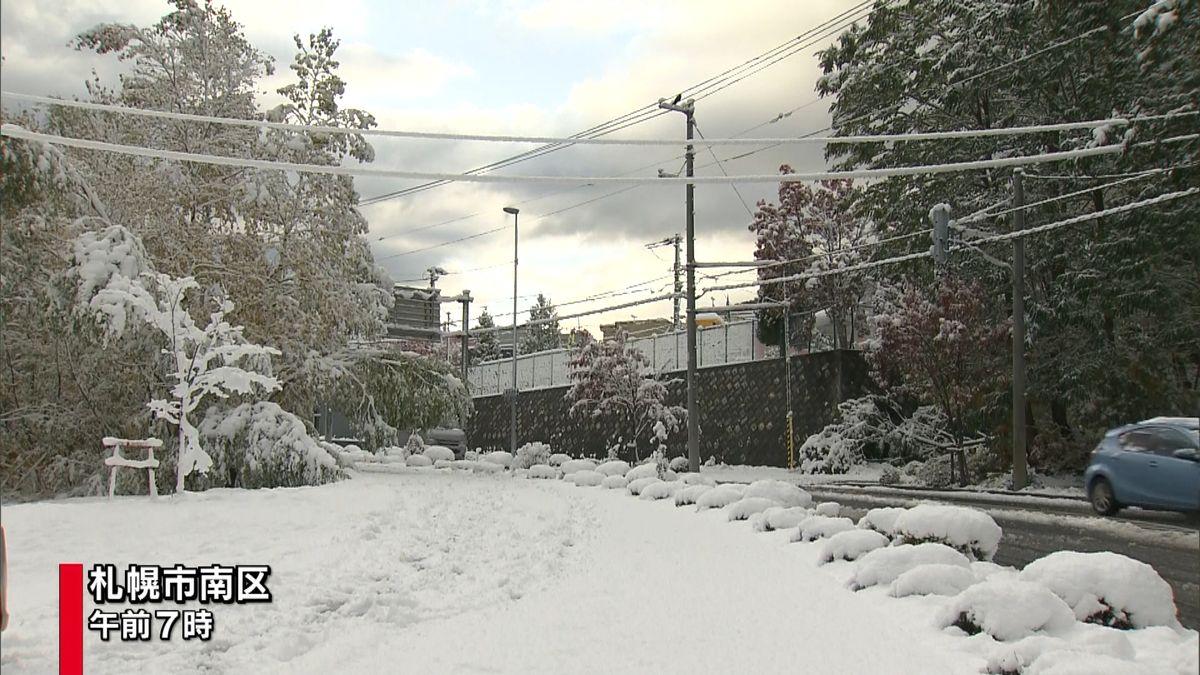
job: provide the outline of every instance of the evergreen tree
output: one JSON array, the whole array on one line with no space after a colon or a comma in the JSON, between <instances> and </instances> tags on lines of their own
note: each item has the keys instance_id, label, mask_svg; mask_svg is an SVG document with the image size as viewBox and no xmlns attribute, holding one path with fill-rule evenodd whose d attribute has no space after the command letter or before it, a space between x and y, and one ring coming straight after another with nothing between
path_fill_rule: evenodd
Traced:
<instances>
[{"instance_id":1,"label":"evergreen tree","mask_svg":"<svg viewBox=\"0 0 1200 675\"><path fill-rule=\"evenodd\" d=\"M499 358L499 346L497 332L490 331L481 335L478 339L478 343L472 361L476 362L490 361ZM495 329L495 322L485 306L478 318L477 327L483 329Z\"/></svg>"},{"instance_id":2,"label":"evergreen tree","mask_svg":"<svg viewBox=\"0 0 1200 675\"><path fill-rule=\"evenodd\" d=\"M549 350L559 349L562 345L562 336L556 316L557 312L554 306L543 294L538 293L536 304L530 309L530 321L549 320L545 323L526 325L526 331L521 344L521 353L532 353Z\"/></svg>"}]
</instances>

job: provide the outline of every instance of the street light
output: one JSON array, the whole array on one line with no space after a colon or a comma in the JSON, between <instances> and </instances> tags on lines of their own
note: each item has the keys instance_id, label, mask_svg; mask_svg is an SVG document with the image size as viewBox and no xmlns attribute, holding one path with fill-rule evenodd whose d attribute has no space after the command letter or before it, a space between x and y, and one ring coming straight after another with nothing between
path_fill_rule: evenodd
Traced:
<instances>
[{"instance_id":1,"label":"street light","mask_svg":"<svg viewBox=\"0 0 1200 675\"><path fill-rule=\"evenodd\" d=\"M514 247L513 270L513 302L512 325L512 380L510 404L510 452L515 456L517 452L517 352L517 314L518 278L517 274L518 266L518 233L519 211L516 207L506 206L503 211L514 216Z\"/></svg>"}]
</instances>

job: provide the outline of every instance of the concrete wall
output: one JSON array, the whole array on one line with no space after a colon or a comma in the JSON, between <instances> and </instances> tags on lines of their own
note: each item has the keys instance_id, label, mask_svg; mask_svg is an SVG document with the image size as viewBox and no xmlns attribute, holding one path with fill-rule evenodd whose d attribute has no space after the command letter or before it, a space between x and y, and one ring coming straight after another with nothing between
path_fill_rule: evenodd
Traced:
<instances>
[{"instance_id":1,"label":"concrete wall","mask_svg":"<svg viewBox=\"0 0 1200 675\"><path fill-rule=\"evenodd\" d=\"M701 430L700 451L702 462L711 456L730 464L787 465L785 366L780 359L701 368L698 372L698 405ZM860 352L840 350L791 357L791 372L796 447L831 420L838 402L864 394L869 384L868 370ZM531 441L548 442L556 451L578 456L602 457L619 431L592 419L572 418L568 413L567 386L522 392L518 402L518 446ZM474 398L475 412L467 427L469 446L488 450L509 448L510 405L502 395ZM683 371L667 375L679 380L669 385L669 403L686 407L686 388ZM686 454L686 433L674 434L668 443L671 456Z\"/></svg>"}]
</instances>

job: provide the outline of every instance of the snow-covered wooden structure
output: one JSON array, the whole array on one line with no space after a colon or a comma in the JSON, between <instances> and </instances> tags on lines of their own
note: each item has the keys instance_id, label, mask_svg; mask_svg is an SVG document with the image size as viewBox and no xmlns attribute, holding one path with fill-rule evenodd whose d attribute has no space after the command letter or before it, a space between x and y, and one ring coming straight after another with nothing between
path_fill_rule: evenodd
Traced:
<instances>
[{"instance_id":1,"label":"snow-covered wooden structure","mask_svg":"<svg viewBox=\"0 0 1200 675\"><path fill-rule=\"evenodd\" d=\"M157 497L157 490L155 478L155 470L159 465L159 461L154 456L154 449L162 447L162 441L157 439L133 440L105 437L102 441L104 448L112 448L112 455L105 458L104 463L109 469L109 478L108 497L112 498L115 491L117 469L123 467L148 470L149 495L153 498ZM125 457L122 453L123 449L139 450L146 449L146 459L133 459Z\"/></svg>"}]
</instances>

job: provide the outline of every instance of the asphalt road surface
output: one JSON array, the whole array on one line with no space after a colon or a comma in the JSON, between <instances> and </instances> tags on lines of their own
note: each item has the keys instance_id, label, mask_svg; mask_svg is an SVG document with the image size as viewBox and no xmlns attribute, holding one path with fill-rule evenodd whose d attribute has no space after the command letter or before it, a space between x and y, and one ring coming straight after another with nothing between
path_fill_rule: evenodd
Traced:
<instances>
[{"instance_id":1,"label":"asphalt road surface","mask_svg":"<svg viewBox=\"0 0 1200 675\"><path fill-rule=\"evenodd\" d=\"M1023 505L1016 502L982 503L977 499L965 495L949 499L939 496L930 500L968 504L990 513L1003 530L1003 536L995 559L997 563L1021 568L1032 561L1057 550L1094 551L1113 551L1148 563L1172 586L1181 623L1188 628L1200 629L1200 540L1197 536L1200 520L1180 514L1145 512L1134 510L1122 512L1122 517L1102 519L1087 511L1085 506L1070 500ZM816 487L807 489L820 501L835 501L854 512L846 514L856 518L867 509L882 506L909 506L923 497L908 494L886 495L877 491L865 492Z\"/></svg>"}]
</instances>

